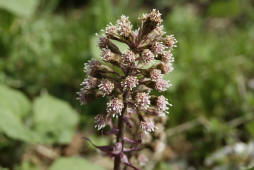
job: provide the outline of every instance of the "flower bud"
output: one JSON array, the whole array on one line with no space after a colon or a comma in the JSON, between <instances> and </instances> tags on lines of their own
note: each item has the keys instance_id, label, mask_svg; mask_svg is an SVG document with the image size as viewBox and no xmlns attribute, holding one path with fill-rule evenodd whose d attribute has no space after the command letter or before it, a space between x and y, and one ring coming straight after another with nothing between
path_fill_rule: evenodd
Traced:
<instances>
[{"instance_id":1,"label":"flower bud","mask_svg":"<svg viewBox=\"0 0 254 170\"><path fill-rule=\"evenodd\" d=\"M103 50L102 48L102 53L101 57L103 61L107 62L111 60L112 60L112 55L113 55L111 51L111 50L104 48Z\"/></svg>"},{"instance_id":2,"label":"flower bud","mask_svg":"<svg viewBox=\"0 0 254 170\"><path fill-rule=\"evenodd\" d=\"M92 88L96 87L97 81L97 79L93 77L90 76L84 80L81 84L82 87L87 90Z\"/></svg>"},{"instance_id":3,"label":"flower bud","mask_svg":"<svg viewBox=\"0 0 254 170\"><path fill-rule=\"evenodd\" d=\"M107 104L107 112L112 114L113 117L117 117L120 116L122 111L124 107L124 105L121 99L115 98L111 99Z\"/></svg>"},{"instance_id":4,"label":"flower bud","mask_svg":"<svg viewBox=\"0 0 254 170\"><path fill-rule=\"evenodd\" d=\"M121 82L121 84L124 90L131 90L137 86L138 82L138 81L137 77L133 76L127 76L123 82Z\"/></svg>"},{"instance_id":5,"label":"flower bud","mask_svg":"<svg viewBox=\"0 0 254 170\"><path fill-rule=\"evenodd\" d=\"M161 62L163 63L159 64L157 68L161 70L163 74L165 74L169 72L172 72L174 69L172 64L171 63L167 63Z\"/></svg>"},{"instance_id":6,"label":"flower bud","mask_svg":"<svg viewBox=\"0 0 254 170\"><path fill-rule=\"evenodd\" d=\"M160 42L156 41L152 46L152 51L156 54L163 54L164 49L165 51L165 46Z\"/></svg>"},{"instance_id":7,"label":"flower bud","mask_svg":"<svg viewBox=\"0 0 254 170\"><path fill-rule=\"evenodd\" d=\"M106 126L109 122L110 118L109 120L109 116L108 118L107 115L103 114L98 114L95 118L95 128L99 130L100 130Z\"/></svg>"},{"instance_id":8,"label":"flower bud","mask_svg":"<svg viewBox=\"0 0 254 170\"><path fill-rule=\"evenodd\" d=\"M136 103L137 107L140 107L142 109L147 109L149 107L150 103L150 97L148 93L142 92L141 93L137 93L136 98Z\"/></svg>"},{"instance_id":9,"label":"flower bud","mask_svg":"<svg viewBox=\"0 0 254 170\"><path fill-rule=\"evenodd\" d=\"M165 45L170 48L172 48L176 47L177 40L175 39L174 35L167 35L164 40Z\"/></svg>"},{"instance_id":10,"label":"flower bud","mask_svg":"<svg viewBox=\"0 0 254 170\"><path fill-rule=\"evenodd\" d=\"M143 133L148 133L153 132L156 128L156 127L152 119L148 118L146 118L145 121L141 121L141 129L145 132Z\"/></svg>"},{"instance_id":11,"label":"flower bud","mask_svg":"<svg viewBox=\"0 0 254 170\"><path fill-rule=\"evenodd\" d=\"M109 80L105 79L103 79L98 86L100 91L101 91L103 96L111 94L112 90L113 92L114 87L114 83Z\"/></svg>"},{"instance_id":12,"label":"flower bud","mask_svg":"<svg viewBox=\"0 0 254 170\"><path fill-rule=\"evenodd\" d=\"M150 62L154 60L154 55L149 49L145 49L142 51L141 58L141 62L145 63L145 64Z\"/></svg>"},{"instance_id":13,"label":"flower bud","mask_svg":"<svg viewBox=\"0 0 254 170\"><path fill-rule=\"evenodd\" d=\"M173 105L168 103L168 98L167 100L164 96L160 95L162 96L158 96L157 99L156 104L158 111L163 112L164 112L168 110L168 106L172 106ZM166 113L168 113L167 111Z\"/></svg>"},{"instance_id":14,"label":"flower bud","mask_svg":"<svg viewBox=\"0 0 254 170\"><path fill-rule=\"evenodd\" d=\"M105 30L105 34L109 37L113 37L117 34L116 33L117 30L115 25L111 25L113 24L111 23L108 25L107 26Z\"/></svg>"},{"instance_id":15,"label":"flower bud","mask_svg":"<svg viewBox=\"0 0 254 170\"><path fill-rule=\"evenodd\" d=\"M99 61L95 60L92 60L88 61L88 62L84 64L84 72L88 74L90 74L95 71L97 70L95 69L99 69L98 68L101 64Z\"/></svg>"},{"instance_id":16,"label":"flower bud","mask_svg":"<svg viewBox=\"0 0 254 170\"><path fill-rule=\"evenodd\" d=\"M147 18L148 16L150 20L156 23L160 24L162 22L161 15L161 14L158 10L154 9L148 14Z\"/></svg>"},{"instance_id":17,"label":"flower bud","mask_svg":"<svg viewBox=\"0 0 254 170\"><path fill-rule=\"evenodd\" d=\"M100 38L99 36L99 41L98 45L100 49L103 49L108 47L108 45L109 39L103 36L101 36Z\"/></svg>"},{"instance_id":18,"label":"flower bud","mask_svg":"<svg viewBox=\"0 0 254 170\"><path fill-rule=\"evenodd\" d=\"M172 53L170 52L172 51L164 51L162 54L161 60L163 61L161 62L168 63L173 63L174 62L174 58Z\"/></svg>"},{"instance_id":19,"label":"flower bud","mask_svg":"<svg viewBox=\"0 0 254 170\"><path fill-rule=\"evenodd\" d=\"M150 13L146 14L143 14L142 18L141 16L141 19L143 23L143 25L141 33L141 37L143 37L147 35L159 25L162 21L160 12L157 10L153 9Z\"/></svg>"},{"instance_id":20,"label":"flower bud","mask_svg":"<svg viewBox=\"0 0 254 170\"><path fill-rule=\"evenodd\" d=\"M157 81L161 79L162 79L162 77L161 70L157 69L153 69L150 73L150 77L152 81Z\"/></svg>"},{"instance_id":21,"label":"flower bud","mask_svg":"<svg viewBox=\"0 0 254 170\"><path fill-rule=\"evenodd\" d=\"M130 50L127 51L122 55L121 60L122 63L128 65L128 66L135 62L136 57L135 53L134 53Z\"/></svg>"},{"instance_id":22,"label":"flower bud","mask_svg":"<svg viewBox=\"0 0 254 170\"><path fill-rule=\"evenodd\" d=\"M122 15L120 19L118 20L117 21L117 25L116 27L118 34L124 37L128 37L131 33L132 26L128 18L129 17L127 17L123 15Z\"/></svg>"},{"instance_id":23,"label":"flower bud","mask_svg":"<svg viewBox=\"0 0 254 170\"><path fill-rule=\"evenodd\" d=\"M169 82L165 80L161 79L157 80L159 81L156 81L155 85L155 89L160 92L166 91L168 87L172 86L171 85L170 83L169 85Z\"/></svg>"}]
</instances>

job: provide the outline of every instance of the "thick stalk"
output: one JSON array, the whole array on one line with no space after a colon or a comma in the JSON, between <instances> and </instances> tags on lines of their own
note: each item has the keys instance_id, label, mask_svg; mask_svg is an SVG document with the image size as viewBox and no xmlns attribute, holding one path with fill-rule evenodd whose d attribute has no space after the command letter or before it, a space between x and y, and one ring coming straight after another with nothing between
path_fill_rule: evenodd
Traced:
<instances>
[{"instance_id":1,"label":"thick stalk","mask_svg":"<svg viewBox=\"0 0 254 170\"><path fill-rule=\"evenodd\" d=\"M119 131L117 137L117 142L121 142L123 147L123 127L124 129L123 124L123 116L122 114L119 118L118 123L118 127ZM121 165L120 155L119 155L115 157L114 162L114 170L120 170L120 163Z\"/></svg>"},{"instance_id":2,"label":"thick stalk","mask_svg":"<svg viewBox=\"0 0 254 170\"><path fill-rule=\"evenodd\" d=\"M121 116L119 116L118 123L118 127L119 131L117 135L117 142L121 142L122 143L122 147L124 147L124 139L123 141L124 133L124 125L123 118L125 111L127 107L126 101L126 97L127 93L125 92L123 96L124 109L123 110ZM119 155L115 157L114 162L114 170L120 170L121 166L121 160L120 155Z\"/></svg>"}]
</instances>

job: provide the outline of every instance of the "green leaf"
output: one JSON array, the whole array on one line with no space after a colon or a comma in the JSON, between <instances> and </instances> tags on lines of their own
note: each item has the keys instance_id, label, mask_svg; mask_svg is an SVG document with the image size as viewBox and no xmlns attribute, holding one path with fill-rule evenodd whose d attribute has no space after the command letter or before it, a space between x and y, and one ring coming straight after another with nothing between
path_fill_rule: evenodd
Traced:
<instances>
[{"instance_id":1,"label":"green leaf","mask_svg":"<svg viewBox=\"0 0 254 170\"><path fill-rule=\"evenodd\" d=\"M39 1L37 0L0 0L0 8L2 8L12 13L21 17L28 17L32 15L35 10L37 6Z\"/></svg>"},{"instance_id":2,"label":"green leaf","mask_svg":"<svg viewBox=\"0 0 254 170\"><path fill-rule=\"evenodd\" d=\"M8 110L13 114L14 114L19 117L22 118L28 114L31 109L31 104L27 98L27 97L17 90L12 89L4 85L0 85L0 108L5 108L3 109Z\"/></svg>"},{"instance_id":3,"label":"green leaf","mask_svg":"<svg viewBox=\"0 0 254 170\"><path fill-rule=\"evenodd\" d=\"M98 44L99 41L98 36L93 36L90 40L90 44L92 57L97 58L95 59L101 60L100 55L101 57L101 52L97 44ZM115 40L111 40L119 49L122 52L126 51L129 47L125 44L117 41Z\"/></svg>"},{"instance_id":4,"label":"green leaf","mask_svg":"<svg viewBox=\"0 0 254 170\"><path fill-rule=\"evenodd\" d=\"M50 166L49 170L81 170L103 170L105 169L99 166L94 164L94 163L86 161L86 160L80 158L76 158L72 157L73 158L61 158L55 161L51 167Z\"/></svg>"},{"instance_id":5,"label":"green leaf","mask_svg":"<svg viewBox=\"0 0 254 170\"><path fill-rule=\"evenodd\" d=\"M42 96L36 99L34 103L33 110L34 108L34 120L36 132L43 138L45 143L60 143L62 144L69 143L71 140L75 130L75 126L77 125L79 118L76 112L71 107L69 104L63 101L48 95L42 95Z\"/></svg>"},{"instance_id":6,"label":"green leaf","mask_svg":"<svg viewBox=\"0 0 254 170\"><path fill-rule=\"evenodd\" d=\"M95 59L100 59L100 57L101 53L99 48L98 45L97 46L99 40L97 36L93 36L90 40L90 51L92 55L92 57L97 58Z\"/></svg>"},{"instance_id":7,"label":"green leaf","mask_svg":"<svg viewBox=\"0 0 254 170\"><path fill-rule=\"evenodd\" d=\"M0 85L0 118L1 116L0 123L0 131L11 138L27 142L32 142L39 141L39 137L29 129L27 128L22 120L26 115L30 113L31 108L31 104L25 95L18 91L10 88L4 85Z\"/></svg>"},{"instance_id":8,"label":"green leaf","mask_svg":"<svg viewBox=\"0 0 254 170\"><path fill-rule=\"evenodd\" d=\"M27 142L32 142L37 141L38 137L24 125L19 117L8 110L3 109L5 108L0 108L0 131L7 135L8 136L14 139L21 140Z\"/></svg>"}]
</instances>

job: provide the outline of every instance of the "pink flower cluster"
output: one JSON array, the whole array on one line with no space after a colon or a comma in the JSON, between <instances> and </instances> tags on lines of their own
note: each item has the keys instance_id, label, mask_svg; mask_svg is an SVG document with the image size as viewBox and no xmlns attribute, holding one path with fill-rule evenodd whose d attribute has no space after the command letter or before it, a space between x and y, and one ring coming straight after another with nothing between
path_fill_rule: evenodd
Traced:
<instances>
[{"instance_id":1,"label":"pink flower cluster","mask_svg":"<svg viewBox=\"0 0 254 170\"><path fill-rule=\"evenodd\" d=\"M97 147L111 156L115 158L115 166L119 166L117 162L118 161L135 169L126 156L126 152L135 152L143 142L142 137L143 134L151 134L156 133L157 129L162 126L165 114L171 105L166 98L162 95L157 96L156 93L150 93L153 91L164 92L172 85L162 77L173 70L173 64L174 60L172 51L176 46L177 41L173 35L165 35L163 28L161 15L159 11L154 9L149 13L145 14L140 18L141 22L140 27L134 30L129 18L123 15L117 20L115 24L110 23L100 35L98 45L101 50L101 56L102 62L94 60L92 60L85 64L84 72L88 75L81 85L82 87L79 93L79 101L83 104L95 99L100 96L104 97L108 100L106 104L105 112L98 114L95 118L95 127L100 130L107 126L111 129L108 133L116 135L116 144L108 147L107 151L101 147ZM122 52L114 42L115 40L128 46L128 50ZM133 148L126 148L125 142L132 143ZM133 130L125 131L125 126ZM126 136L133 137L133 139L127 139Z\"/></svg>"}]
</instances>

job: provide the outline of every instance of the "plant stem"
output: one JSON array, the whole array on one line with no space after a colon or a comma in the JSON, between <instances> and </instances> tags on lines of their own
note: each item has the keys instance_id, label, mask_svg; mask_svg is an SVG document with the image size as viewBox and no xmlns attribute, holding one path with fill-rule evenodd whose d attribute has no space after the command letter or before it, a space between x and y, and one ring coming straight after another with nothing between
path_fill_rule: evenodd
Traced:
<instances>
[{"instance_id":1,"label":"plant stem","mask_svg":"<svg viewBox=\"0 0 254 170\"><path fill-rule=\"evenodd\" d=\"M122 114L119 118L118 123L118 127L119 131L117 135L117 142L121 142L123 147L123 139L122 141L123 137L123 116ZM120 170L120 165L121 161L120 159L120 155L119 155L115 157L114 164L114 170Z\"/></svg>"},{"instance_id":2,"label":"plant stem","mask_svg":"<svg viewBox=\"0 0 254 170\"><path fill-rule=\"evenodd\" d=\"M123 96L124 108L121 115L119 116L118 123L118 127L119 131L117 135L117 142L121 142L122 144L122 150L124 146L124 139L123 141L124 133L124 124L123 119L124 113L127 107L126 101L126 97L127 93L126 91ZM121 159L119 154L118 156L115 157L114 162L114 170L120 170L121 166L120 167L121 163Z\"/></svg>"}]
</instances>

